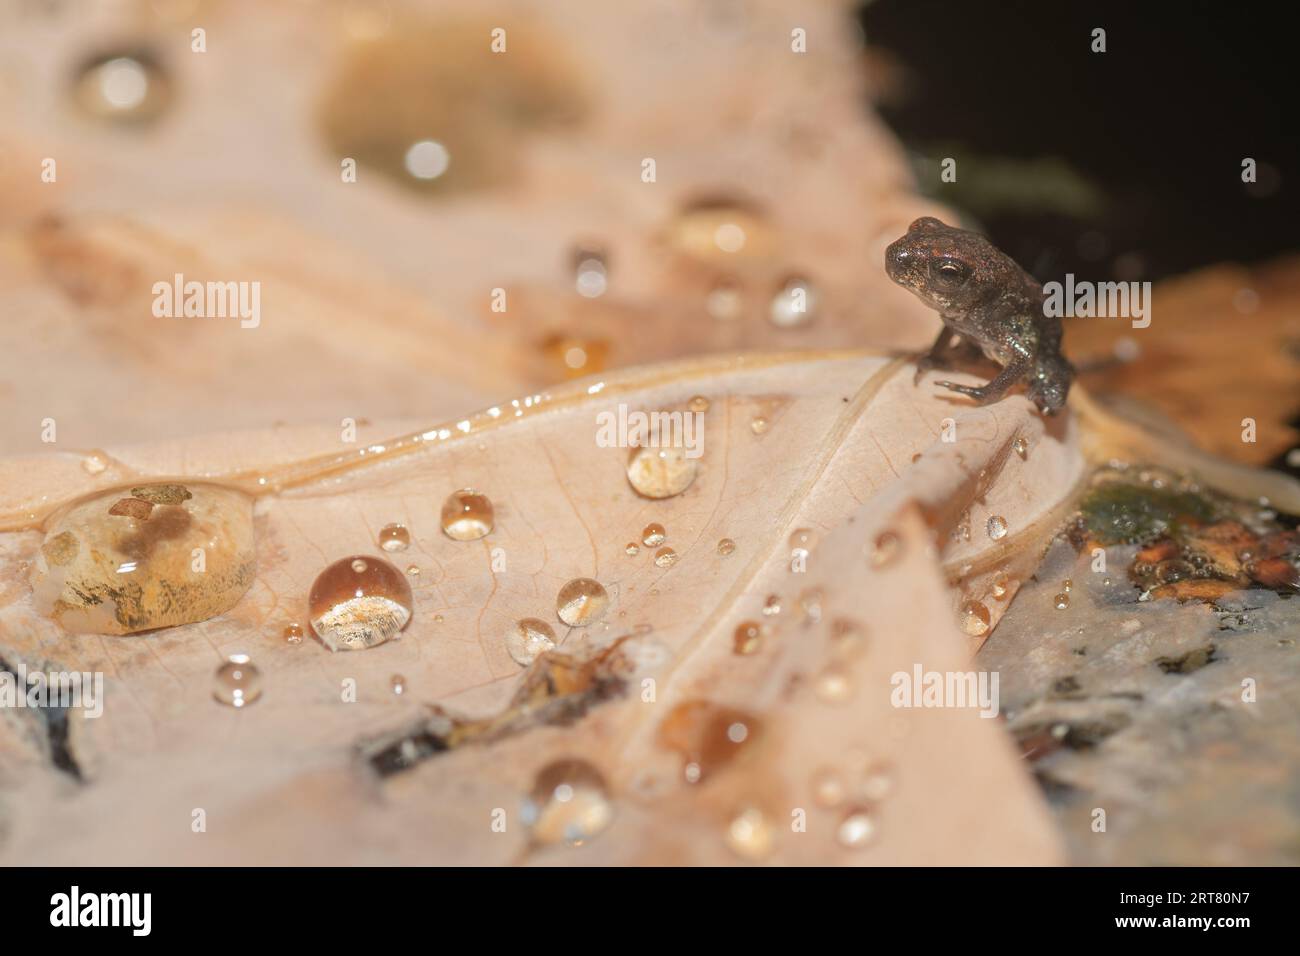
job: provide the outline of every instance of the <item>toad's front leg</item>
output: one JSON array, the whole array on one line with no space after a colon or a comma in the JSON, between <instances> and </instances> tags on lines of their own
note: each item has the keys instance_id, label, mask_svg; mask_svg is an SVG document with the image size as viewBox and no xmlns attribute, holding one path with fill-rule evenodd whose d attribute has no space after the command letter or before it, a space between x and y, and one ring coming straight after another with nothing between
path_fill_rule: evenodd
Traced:
<instances>
[{"instance_id":1,"label":"toad's front leg","mask_svg":"<svg viewBox=\"0 0 1300 956\"><path fill-rule=\"evenodd\" d=\"M946 381L939 381L935 384L971 397L980 405L986 405L998 400L1013 386L1028 376L1030 368L1028 361L1018 357L1002 369L998 375L984 386L968 386Z\"/></svg>"}]
</instances>

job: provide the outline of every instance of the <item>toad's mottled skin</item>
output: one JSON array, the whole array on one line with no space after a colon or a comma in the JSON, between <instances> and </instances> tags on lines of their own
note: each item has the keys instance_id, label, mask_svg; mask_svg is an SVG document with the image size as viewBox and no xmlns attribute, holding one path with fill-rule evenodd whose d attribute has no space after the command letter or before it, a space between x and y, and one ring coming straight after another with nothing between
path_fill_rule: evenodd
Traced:
<instances>
[{"instance_id":1,"label":"toad's mottled skin","mask_svg":"<svg viewBox=\"0 0 1300 956\"><path fill-rule=\"evenodd\" d=\"M1062 333L1060 319L1044 314L1042 286L978 233L948 226L932 216L914 220L906 234L887 247L884 264L889 277L940 313L944 326L929 352L917 364L917 376L941 363L955 336L978 347L983 354L1003 367L1001 372L985 386L973 387L942 381L935 383L974 398L981 405L998 400L1015 384L1026 381L1028 395L1043 413L1053 414L1063 407L1075 371L1060 353Z\"/></svg>"}]
</instances>

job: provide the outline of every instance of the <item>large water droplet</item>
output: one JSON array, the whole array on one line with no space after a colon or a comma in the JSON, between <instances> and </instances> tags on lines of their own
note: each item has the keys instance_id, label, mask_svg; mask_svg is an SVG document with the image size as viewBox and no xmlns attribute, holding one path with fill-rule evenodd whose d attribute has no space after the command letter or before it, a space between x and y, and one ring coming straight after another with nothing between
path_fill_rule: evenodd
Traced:
<instances>
[{"instance_id":1,"label":"large water droplet","mask_svg":"<svg viewBox=\"0 0 1300 956\"><path fill-rule=\"evenodd\" d=\"M564 759L550 764L539 772L531 792L524 800L521 816L535 843L546 845L562 844L578 846L593 838L609 826L614 816L614 810L604 778L590 763L576 759Z\"/></svg>"},{"instance_id":2,"label":"large water droplet","mask_svg":"<svg viewBox=\"0 0 1300 956\"><path fill-rule=\"evenodd\" d=\"M353 556L338 560L322 571L313 584L309 596L310 625L323 643L333 651L365 649L383 643L396 635L407 625L413 612L412 592L408 581L393 565L381 558Z\"/></svg>"},{"instance_id":3,"label":"large water droplet","mask_svg":"<svg viewBox=\"0 0 1300 956\"><path fill-rule=\"evenodd\" d=\"M512 658L522 666L529 666L542 654L554 648L556 643L554 631L548 623L535 618L525 618L516 622L508 631L506 637L506 647Z\"/></svg>"},{"instance_id":4,"label":"large water droplet","mask_svg":"<svg viewBox=\"0 0 1300 956\"><path fill-rule=\"evenodd\" d=\"M690 487L697 475L699 458L687 457L686 449L678 447L638 447L631 453L626 472L629 483L637 493L647 498L662 499L680 494Z\"/></svg>"},{"instance_id":5,"label":"large water droplet","mask_svg":"<svg viewBox=\"0 0 1300 956\"><path fill-rule=\"evenodd\" d=\"M557 614L562 621L571 626L585 626L600 620L608 610L609 598L607 591L598 581L588 578L576 578L566 583L560 590L557 596Z\"/></svg>"},{"instance_id":6,"label":"large water droplet","mask_svg":"<svg viewBox=\"0 0 1300 956\"><path fill-rule=\"evenodd\" d=\"M466 488L452 493L444 502L441 513L441 520L443 531L449 537L458 541L469 541L482 538L493 530L495 517L494 508L488 497L472 489Z\"/></svg>"},{"instance_id":7,"label":"large water droplet","mask_svg":"<svg viewBox=\"0 0 1300 956\"><path fill-rule=\"evenodd\" d=\"M252 664L248 655L236 654L231 656L215 672L214 696L221 703L238 708L251 704L261 697L262 692L260 671Z\"/></svg>"},{"instance_id":8,"label":"large water droplet","mask_svg":"<svg viewBox=\"0 0 1300 956\"><path fill-rule=\"evenodd\" d=\"M229 609L241 599L256 575L256 562L251 500L240 492L208 484L157 484L100 493L57 512L47 524L46 538L34 561L31 580L36 606L68 630L80 633L122 634L206 620Z\"/></svg>"}]
</instances>

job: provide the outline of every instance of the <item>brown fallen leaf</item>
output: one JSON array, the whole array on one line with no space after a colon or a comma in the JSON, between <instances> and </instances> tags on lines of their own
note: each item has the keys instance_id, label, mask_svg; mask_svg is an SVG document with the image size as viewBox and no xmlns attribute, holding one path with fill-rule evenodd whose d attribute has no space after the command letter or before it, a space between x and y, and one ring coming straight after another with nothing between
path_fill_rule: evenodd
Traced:
<instances>
[{"instance_id":1,"label":"brown fallen leaf","mask_svg":"<svg viewBox=\"0 0 1300 956\"><path fill-rule=\"evenodd\" d=\"M895 675L969 670L956 621L977 641L994 625L1013 589L985 590L1025 543L1049 534L1085 468L1069 417L1045 422L1022 396L978 409L911 381L910 366L883 357L829 353L700 360L588 380L448 425L354 451L292 457L273 442L245 447L247 471L203 477L255 493L258 577L243 600L223 616L195 624L118 638L68 634L38 614L17 580L0 618L0 642L9 664L107 673L105 718L90 721L73 711L61 753L91 783L63 799L36 799L67 776L50 766L50 740L26 719L4 723L7 759L22 767L5 859L28 860L42 834L90 811L116 824L52 852L64 860L527 861L1050 862L1055 843L1006 737L973 709L899 710L891 703ZM622 639L635 668L621 693L591 704L575 724L516 724L503 736L426 755L380 781L357 749L427 728L426 704L464 721L503 715L524 678L505 641L519 618L550 620L560 653L588 657ZM362 652L329 654L318 642L286 643L285 625L306 622L305 596L316 573L338 557L378 554L377 531L393 521L410 530L410 550L389 555L411 573L415 616L400 638ZM707 400L699 469L685 492L655 501L638 494L627 479L629 449L596 445L600 412L699 407ZM111 465L95 477L50 457L0 465L60 491L39 501L6 480L10 530L0 537L10 575L31 562L43 539L39 530L18 530L28 514L98 488L181 480L180 448L164 445L106 452ZM515 810L546 763L573 756L598 769L610 791L615 821L579 851L533 845ZM680 754L660 744L659 726L676 705L693 699L747 711L767 726L745 759L694 785L685 781ZM439 529L442 499L459 487L476 487L495 504L495 527L485 539L455 542ZM262 698L237 711L213 700L215 668L231 653L247 653L261 673ZM562 585L581 576L601 582L610 604L585 627L567 628L555 612ZM676 561L663 565L648 546L628 554L648 524L661 524ZM735 654L734 631L747 621L762 622L757 653ZM223 823L191 845L186 827L195 806ZM843 800L812 782L842 777ZM496 807L506 810L506 834L491 829ZM1010 531L991 537L986 529L995 515ZM356 703L343 702L348 681L356 681ZM157 822L175 818L178 837Z\"/></svg>"}]
</instances>

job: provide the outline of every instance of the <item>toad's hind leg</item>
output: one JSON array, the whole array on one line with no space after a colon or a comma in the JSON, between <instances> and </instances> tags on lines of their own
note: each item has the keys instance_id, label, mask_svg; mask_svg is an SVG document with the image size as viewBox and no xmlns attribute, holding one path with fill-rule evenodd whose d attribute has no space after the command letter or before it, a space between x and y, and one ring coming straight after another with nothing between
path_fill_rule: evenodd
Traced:
<instances>
[{"instance_id":1,"label":"toad's hind leg","mask_svg":"<svg viewBox=\"0 0 1300 956\"><path fill-rule=\"evenodd\" d=\"M998 375L984 386L969 386L941 380L935 384L971 397L980 405L986 405L998 400L1013 386L1026 377L1029 371L1029 363L1019 358L1004 367Z\"/></svg>"}]
</instances>

